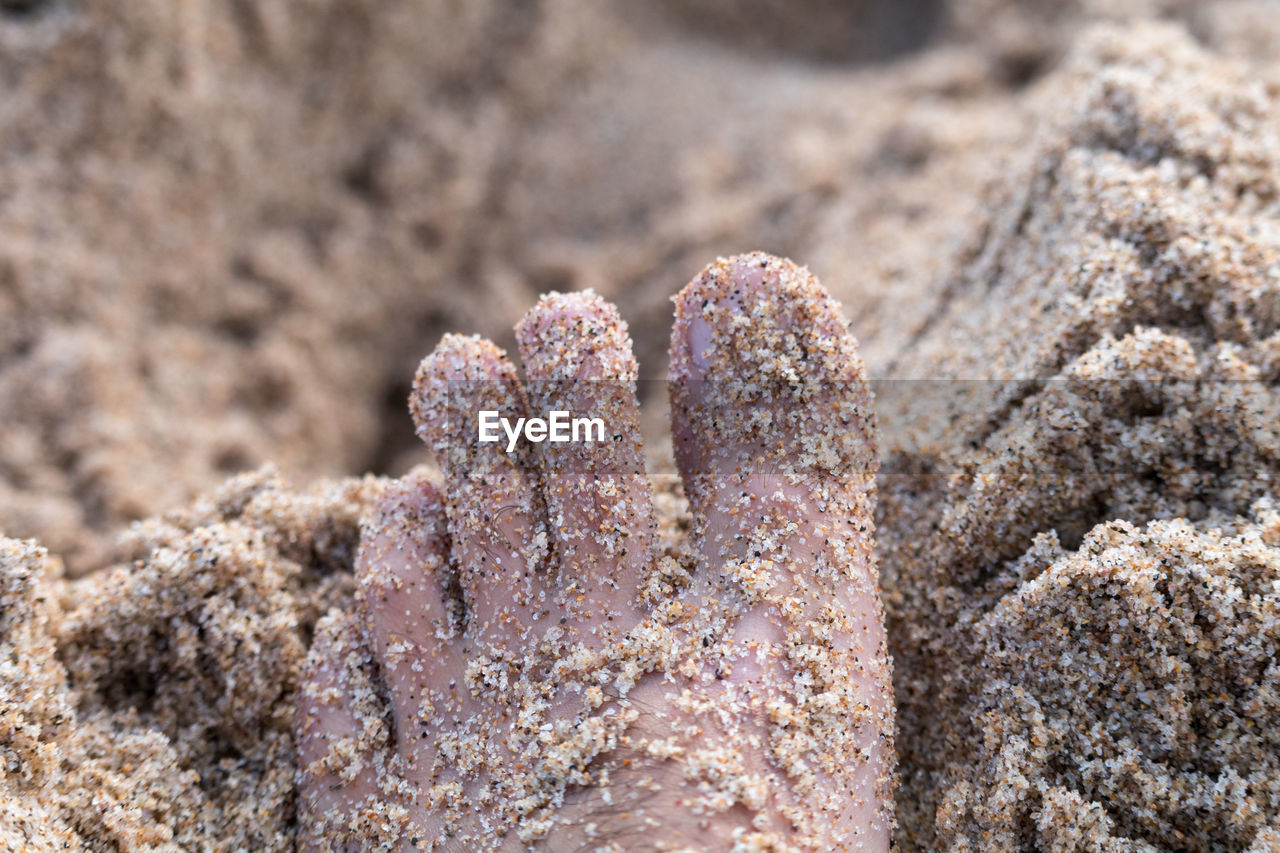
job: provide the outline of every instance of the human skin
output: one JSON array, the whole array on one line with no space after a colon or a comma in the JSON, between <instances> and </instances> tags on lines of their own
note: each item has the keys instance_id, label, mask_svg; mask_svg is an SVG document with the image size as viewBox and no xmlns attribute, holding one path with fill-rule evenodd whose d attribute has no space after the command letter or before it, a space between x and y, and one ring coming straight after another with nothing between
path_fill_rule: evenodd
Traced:
<instances>
[{"instance_id":1,"label":"human skin","mask_svg":"<svg viewBox=\"0 0 1280 853\"><path fill-rule=\"evenodd\" d=\"M516 329L528 387L502 353L485 340L448 336L421 365L411 403L417 426L445 474L442 486L413 475L390 487L365 525L357 564L358 612L332 612L319 623L296 713L302 850L887 850L892 829L893 707L873 544L876 458L874 417L864 371L838 306L803 267L759 253L717 260L677 296L671 351L672 439L692 522L680 533L659 538L640 440L631 342L615 308L589 293L545 296ZM604 418L606 442L506 446L477 441L478 412L495 409L511 419L557 409Z\"/></svg>"}]
</instances>

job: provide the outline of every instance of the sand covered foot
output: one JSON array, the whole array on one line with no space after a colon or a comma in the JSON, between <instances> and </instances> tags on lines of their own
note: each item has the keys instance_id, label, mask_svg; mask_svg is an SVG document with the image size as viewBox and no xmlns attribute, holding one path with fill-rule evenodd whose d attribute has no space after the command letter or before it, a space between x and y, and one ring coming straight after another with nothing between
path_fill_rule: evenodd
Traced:
<instances>
[{"instance_id":1,"label":"sand covered foot","mask_svg":"<svg viewBox=\"0 0 1280 853\"><path fill-rule=\"evenodd\" d=\"M588 293L544 297L517 329L528 385L492 343L448 336L420 368L413 400L415 420L445 474L441 489L413 475L389 490L365 525L358 564L361 612L326 616L312 650L297 715L303 836L308 850L887 850L892 826L893 701L873 554L874 424L863 369L838 308L807 271L759 253L718 261L678 296L672 343L673 436L693 518L687 542L657 535L639 436L631 342L616 309ZM556 410L603 423L600 441L481 441L480 413L495 412L510 422Z\"/></svg>"}]
</instances>

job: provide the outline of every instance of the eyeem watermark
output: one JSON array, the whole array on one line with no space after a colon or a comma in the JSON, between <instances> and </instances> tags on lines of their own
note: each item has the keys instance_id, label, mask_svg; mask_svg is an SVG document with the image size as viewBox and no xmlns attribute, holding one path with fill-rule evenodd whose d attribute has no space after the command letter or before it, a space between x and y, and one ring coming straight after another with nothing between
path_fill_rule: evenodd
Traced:
<instances>
[{"instance_id":1,"label":"eyeem watermark","mask_svg":"<svg viewBox=\"0 0 1280 853\"><path fill-rule=\"evenodd\" d=\"M582 417L572 418L570 412L561 410L550 411L547 418L517 418L514 424L494 410L484 410L479 413L478 428L478 438L481 443L492 443L501 441L500 429L507 439L507 453L513 452L522 433L526 441L537 443L548 441L555 443L604 441L605 427L603 419Z\"/></svg>"}]
</instances>

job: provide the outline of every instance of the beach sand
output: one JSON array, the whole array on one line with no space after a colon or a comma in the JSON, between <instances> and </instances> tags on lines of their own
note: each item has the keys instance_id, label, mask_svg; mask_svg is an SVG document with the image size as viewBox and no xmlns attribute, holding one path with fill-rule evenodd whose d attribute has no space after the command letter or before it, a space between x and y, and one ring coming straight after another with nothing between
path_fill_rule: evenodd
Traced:
<instances>
[{"instance_id":1,"label":"beach sand","mask_svg":"<svg viewBox=\"0 0 1280 853\"><path fill-rule=\"evenodd\" d=\"M758 247L806 263L844 304L878 397L881 459L878 547L898 710L898 846L905 851L1280 850L1280 79L1280 11L1271 2L955 3L751 3L748 26L723 3L525 4L517 14L498 2L135 3L118 10L54 0L0 4L0 532L0 639L0 848L20 850L292 850L296 827L291 713L314 623L330 606L350 606L360 520L392 477L427 461L405 406L415 365L447 331L482 333L509 347L514 323L543 290L591 287L617 303L635 338L641 380L662 378L673 294L711 258ZM656 510L669 528L685 524L682 496L661 476ZM643 381L645 416L661 425L664 388Z\"/></svg>"}]
</instances>

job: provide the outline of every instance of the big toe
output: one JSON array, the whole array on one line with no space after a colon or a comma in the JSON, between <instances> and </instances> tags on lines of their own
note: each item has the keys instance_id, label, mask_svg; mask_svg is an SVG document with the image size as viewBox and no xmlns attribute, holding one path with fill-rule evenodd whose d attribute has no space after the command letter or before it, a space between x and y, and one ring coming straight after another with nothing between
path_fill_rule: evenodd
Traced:
<instances>
[{"instance_id":1,"label":"big toe","mask_svg":"<svg viewBox=\"0 0 1280 853\"><path fill-rule=\"evenodd\" d=\"M706 477L812 473L864 479L875 474L876 454L872 409L864 368L839 306L804 267L763 253L752 253L719 260L703 270L678 296L670 355L673 437L678 464L687 483L697 490Z\"/></svg>"},{"instance_id":2,"label":"big toe","mask_svg":"<svg viewBox=\"0 0 1280 853\"><path fill-rule=\"evenodd\" d=\"M848 649L860 635L878 635L879 607L872 539L876 458L872 401L855 341L847 330L839 306L807 270L785 260L755 252L710 264L678 297L671 349L672 432L699 539L702 586L721 598L734 599L743 624L776 639L787 622L808 632L821 624L824 640Z\"/></svg>"},{"instance_id":3,"label":"big toe","mask_svg":"<svg viewBox=\"0 0 1280 853\"><path fill-rule=\"evenodd\" d=\"M824 849L886 849L891 821L892 697L873 543L876 454L872 402L863 367L838 306L804 268L765 254L725 258L708 267L679 295L671 349L672 428L678 462L691 503L699 559L691 594L704 618L713 620L702 642L730 665L718 667L730 689L757 698L761 712L787 735L773 743L773 760L788 773L803 801L791 813L800 835L820 840Z\"/></svg>"}]
</instances>

